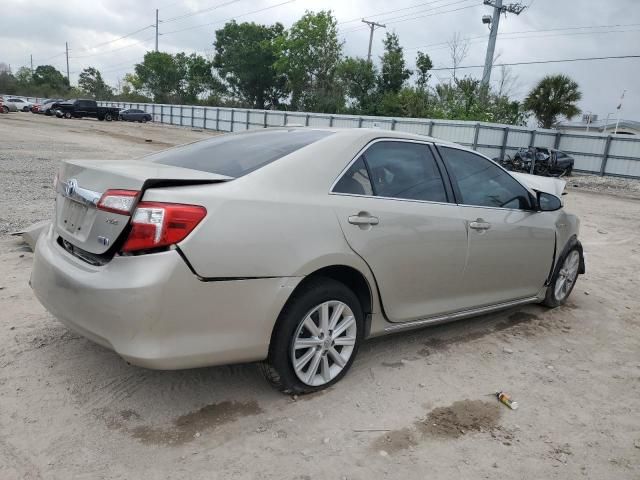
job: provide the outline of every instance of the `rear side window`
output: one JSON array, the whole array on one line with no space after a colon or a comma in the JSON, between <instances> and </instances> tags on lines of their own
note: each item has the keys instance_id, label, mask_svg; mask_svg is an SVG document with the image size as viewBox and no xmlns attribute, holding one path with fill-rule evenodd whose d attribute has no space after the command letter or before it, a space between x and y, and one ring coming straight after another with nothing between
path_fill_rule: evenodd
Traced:
<instances>
[{"instance_id":1,"label":"rear side window","mask_svg":"<svg viewBox=\"0 0 640 480\"><path fill-rule=\"evenodd\" d=\"M443 180L435 160L428 146L420 143L389 141L382 141L374 144L363 153L368 166L375 195L383 197L417 200L443 202L447 201Z\"/></svg>"},{"instance_id":2,"label":"rear side window","mask_svg":"<svg viewBox=\"0 0 640 480\"><path fill-rule=\"evenodd\" d=\"M148 160L157 163L224 175L236 178L247 174L332 134L334 132L319 130L262 130L239 135L222 135L206 140L171 149L148 156Z\"/></svg>"},{"instance_id":3,"label":"rear side window","mask_svg":"<svg viewBox=\"0 0 640 480\"><path fill-rule=\"evenodd\" d=\"M365 195L369 196L373 195L373 192L369 176L362 156L357 161L353 163L347 171L336 184L333 190L335 192L356 195Z\"/></svg>"}]
</instances>

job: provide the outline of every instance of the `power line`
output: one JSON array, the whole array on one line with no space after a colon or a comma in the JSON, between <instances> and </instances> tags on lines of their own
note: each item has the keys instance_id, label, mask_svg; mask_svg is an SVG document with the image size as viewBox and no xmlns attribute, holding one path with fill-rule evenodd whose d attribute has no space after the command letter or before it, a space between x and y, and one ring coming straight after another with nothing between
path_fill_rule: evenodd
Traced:
<instances>
[{"instance_id":1,"label":"power line","mask_svg":"<svg viewBox=\"0 0 640 480\"><path fill-rule=\"evenodd\" d=\"M380 21L384 21L388 24L405 22L438 15L455 12L471 8L476 8L482 6L481 5L474 5L470 5L450 10L442 11L421 15L416 16L412 14L395 17L391 19L383 19ZM368 27L359 27L353 29L341 32L343 34L349 33L357 31L366 29ZM461 3L469 0L462 0L459 2L454 3ZM439 8L452 5L445 5L436 8ZM410 18L403 18L408 16Z\"/></svg>"},{"instance_id":2,"label":"power line","mask_svg":"<svg viewBox=\"0 0 640 480\"><path fill-rule=\"evenodd\" d=\"M407 7L391 10L380 12L374 14L364 15L368 18L371 18L398 12L401 11L417 8L423 6L430 5L441 2L446 0L435 0L426 2ZM361 20L361 17L339 22L338 21L337 25L342 25L344 24L357 22Z\"/></svg>"},{"instance_id":3,"label":"power line","mask_svg":"<svg viewBox=\"0 0 640 480\"><path fill-rule=\"evenodd\" d=\"M499 33L498 36L501 37L524 34L544 32L548 32L568 30L606 28L629 27L640 26L640 24L615 24L613 25L587 26L561 27L549 29L529 30L524 31ZM638 30L608 30L597 32L581 32L561 33L549 35L524 35L520 37L508 37L509 40L528 38L543 38L557 36L590 35L604 34L609 33L618 33L633 32ZM405 48L404 51L424 48L437 47L441 46L446 48L449 42L439 42L418 46ZM483 36L468 37L463 39L472 43L478 43L474 40L483 40L487 37Z\"/></svg>"},{"instance_id":4,"label":"power line","mask_svg":"<svg viewBox=\"0 0 640 480\"><path fill-rule=\"evenodd\" d=\"M562 63L586 61L591 61L615 59L623 59L640 58L640 55L622 55L618 56L591 57L581 58L560 59L550 60L532 61L494 64L494 66L513 66L526 65L543 64ZM484 68L484 64L480 65L457 66L456 69ZM453 70L453 67L440 67L431 69L433 71Z\"/></svg>"},{"instance_id":5,"label":"power line","mask_svg":"<svg viewBox=\"0 0 640 480\"><path fill-rule=\"evenodd\" d=\"M379 19L387 23L398 23L404 19L422 18L425 16L430 16L429 14L418 17L416 15L426 12L447 13L445 12L438 12L438 10L442 8L446 8L463 3L476 0L458 0L452 2L408 13L393 17ZM344 33L349 33L355 31L364 30L368 27L359 26L343 32Z\"/></svg>"},{"instance_id":6,"label":"power line","mask_svg":"<svg viewBox=\"0 0 640 480\"><path fill-rule=\"evenodd\" d=\"M129 44L113 49L86 55L72 56L71 58L75 59L90 58L106 54L111 53L129 48L138 45L142 44L153 39L155 37L151 36L133 43Z\"/></svg>"},{"instance_id":7,"label":"power line","mask_svg":"<svg viewBox=\"0 0 640 480\"><path fill-rule=\"evenodd\" d=\"M283 5L295 2L297 0L288 0L283 2L263 8L232 17L227 19L209 23L196 25L194 26L176 30L162 33L161 35L168 35L201 28L223 23L239 18L258 13L282 6Z\"/></svg>"},{"instance_id":8,"label":"power line","mask_svg":"<svg viewBox=\"0 0 640 480\"><path fill-rule=\"evenodd\" d=\"M42 62L47 62L52 59L63 56L67 53L66 52L63 52L56 54L52 56L42 60Z\"/></svg>"},{"instance_id":9,"label":"power line","mask_svg":"<svg viewBox=\"0 0 640 480\"><path fill-rule=\"evenodd\" d=\"M117 38L94 45L90 47L86 47L78 50L79 51L88 51L108 44L113 43L118 41L132 36L153 27L153 25L148 25L144 27L132 32L128 33Z\"/></svg>"},{"instance_id":10,"label":"power line","mask_svg":"<svg viewBox=\"0 0 640 480\"><path fill-rule=\"evenodd\" d=\"M210 7L205 8L200 10L184 14L175 16L162 21L162 23L167 23L180 20L187 18L204 13L205 13L236 3L243 0L229 0L229 1Z\"/></svg>"}]
</instances>

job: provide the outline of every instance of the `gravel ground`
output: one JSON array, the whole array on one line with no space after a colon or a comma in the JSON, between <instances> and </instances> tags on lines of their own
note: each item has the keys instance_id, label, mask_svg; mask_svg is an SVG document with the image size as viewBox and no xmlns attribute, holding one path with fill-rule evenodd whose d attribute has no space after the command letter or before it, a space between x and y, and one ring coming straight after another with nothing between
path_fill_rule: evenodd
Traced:
<instances>
[{"instance_id":1,"label":"gravel ground","mask_svg":"<svg viewBox=\"0 0 640 480\"><path fill-rule=\"evenodd\" d=\"M14 237L0 237L0 479L188 478L193 479L411 479L415 478L640 479L640 276L640 202L611 195L597 195L574 190L564 198L568 208L582 218L581 237L587 253L587 274L581 277L567 305L553 310L532 305L482 317L370 341L364 345L350 373L337 385L317 395L293 398L274 392L260 376L254 364L170 372L151 371L126 365L117 355L67 330L39 305L28 285L33 255ZM50 119L20 114L0 116L0 199L5 232L51 215L51 178L59 158L122 158L209 135L176 128ZM505 389L521 404L515 412L497 403L491 393Z\"/></svg>"},{"instance_id":2,"label":"gravel ground","mask_svg":"<svg viewBox=\"0 0 640 480\"><path fill-rule=\"evenodd\" d=\"M610 194L632 198L636 199L640 199L640 179L633 179L618 177L612 177L593 175L588 175L577 174L567 179L567 188L571 191L585 191L589 192Z\"/></svg>"}]
</instances>

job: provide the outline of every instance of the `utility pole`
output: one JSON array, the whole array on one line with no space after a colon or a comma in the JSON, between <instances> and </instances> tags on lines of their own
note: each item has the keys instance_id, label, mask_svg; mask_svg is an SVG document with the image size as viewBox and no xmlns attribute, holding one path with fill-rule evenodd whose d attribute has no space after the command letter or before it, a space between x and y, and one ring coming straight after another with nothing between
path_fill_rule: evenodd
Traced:
<instances>
[{"instance_id":1,"label":"utility pole","mask_svg":"<svg viewBox=\"0 0 640 480\"><path fill-rule=\"evenodd\" d=\"M155 51L158 52L158 45L159 25L159 11L160 10L156 9L156 13L155 30Z\"/></svg>"},{"instance_id":2,"label":"utility pole","mask_svg":"<svg viewBox=\"0 0 640 480\"><path fill-rule=\"evenodd\" d=\"M626 93L626 90L624 90L620 99L620 102L617 108L618 113L617 118L614 134L618 134L618 129L621 117L621 113L623 101Z\"/></svg>"},{"instance_id":3,"label":"utility pole","mask_svg":"<svg viewBox=\"0 0 640 480\"><path fill-rule=\"evenodd\" d=\"M69 55L68 42L65 42L66 52L66 62L67 78L70 86L69 62Z\"/></svg>"},{"instance_id":4,"label":"utility pole","mask_svg":"<svg viewBox=\"0 0 640 480\"><path fill-rule=\"evenodd\" d=\"M503 5L503 0L484 0L484 4L493 7L493 15L491 19L487 17L483 17L483 23L490 23L490 35L488 43L482 80L481 85L488 88L490 80L493 63L496 41L498 33L500 18L501 13L513 13L517 16L524 11L527 7L519 3Z\"/></svg>"},{"instance_id":5,"label":"utility pole","mask_svg":"<svg viewBox=\"0 0 640 480\"><path fill-rule=\"evenodd\" d=\"M367 61L371 63L371 54L373 37L376 27L382 28L386 28L386 25L377 23L372 21L367 21L363 17L362 22L368 25L370 29L370 35L368 49Z\"/></svg>"}]
</instances>

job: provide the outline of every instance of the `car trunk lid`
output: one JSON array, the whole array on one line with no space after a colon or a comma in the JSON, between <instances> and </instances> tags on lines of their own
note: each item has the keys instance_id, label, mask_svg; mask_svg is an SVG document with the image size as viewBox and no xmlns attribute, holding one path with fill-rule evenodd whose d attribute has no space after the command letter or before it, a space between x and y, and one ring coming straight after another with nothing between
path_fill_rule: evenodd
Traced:
<instances>
[{"instance_id":1,"label":"car trunk lid","mask_svg":"<svg viewBox=\"0 0 640 480\"><path fill-rule=\"evenodd\" d=\"M101 197L107 190L127 190L139 192L137 200L141 198L147 188L224 182L232 179L232 177L141 160L137 161L114 161L68 160L63 163L58 173L56 185L56 203L54 225L55 231L61 238L67 249L76 249L96 255L105 254L115 245L127 227L133 207L129 215L100 209L98 205Z\"/></svg>"}]
</instances>

